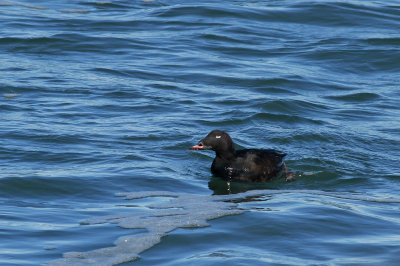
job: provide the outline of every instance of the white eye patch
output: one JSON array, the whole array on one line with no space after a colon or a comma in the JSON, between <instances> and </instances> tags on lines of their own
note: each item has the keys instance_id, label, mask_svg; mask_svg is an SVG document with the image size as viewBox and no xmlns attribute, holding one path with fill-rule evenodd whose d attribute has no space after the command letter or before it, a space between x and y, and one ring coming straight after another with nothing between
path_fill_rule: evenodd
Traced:
<instances>
[{"instance_id":1,"label":"white eye patch","mask_svg":"<svg viewBox=\"0 0 400 266\"><path fill-rule=\"evenodd\" d=\"M221 138L221 136L216 136L217 139Z\"/></svg>"}]
</instances>

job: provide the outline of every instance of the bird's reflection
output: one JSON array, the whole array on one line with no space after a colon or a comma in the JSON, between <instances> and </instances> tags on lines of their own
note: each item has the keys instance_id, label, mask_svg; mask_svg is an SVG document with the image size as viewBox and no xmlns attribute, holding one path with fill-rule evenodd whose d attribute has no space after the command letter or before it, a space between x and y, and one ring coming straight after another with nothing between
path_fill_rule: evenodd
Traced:
<instances>
[{"instance_id":1,"label":"bird's reflection","mask_svg":"<svg viewBox=\"0 0 400 266\"><path fill-rule=\"evenodd\" d=\"M251 190L272 189L278 189L283 186L287 182L282 178L278 178L267 183L247 182L234 181L230 180L225 180L221 178L217 177L212 177L208 184L209 188L213 191L213 195L223 195L234 194L244 192Z\"/></svg>"}]
</instances>

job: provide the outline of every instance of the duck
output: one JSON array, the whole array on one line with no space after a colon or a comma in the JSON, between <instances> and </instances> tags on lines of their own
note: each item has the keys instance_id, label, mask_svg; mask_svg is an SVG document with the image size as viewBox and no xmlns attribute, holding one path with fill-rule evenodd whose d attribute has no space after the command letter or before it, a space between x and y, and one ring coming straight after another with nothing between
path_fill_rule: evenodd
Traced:
<instances>
[{"instance_id":1,"label":"duck","mask_svg":"<svg viewBox=\"0 0 400 266\"><path fill-rule=\"evenodd\" d=\"M204 138L195 145L189 148L192 150L211 150L215 152L215 157L211 166L211 171L213 175L227 180L251 182L267 182L276 177L284 175L286 177L286 181L295 181L294 173L288 172L285 162L283 160L287 154L275 149L246 149L236 150L233 142L229 134L221 130L213 130Z\"/></svg>"}]
</instances>

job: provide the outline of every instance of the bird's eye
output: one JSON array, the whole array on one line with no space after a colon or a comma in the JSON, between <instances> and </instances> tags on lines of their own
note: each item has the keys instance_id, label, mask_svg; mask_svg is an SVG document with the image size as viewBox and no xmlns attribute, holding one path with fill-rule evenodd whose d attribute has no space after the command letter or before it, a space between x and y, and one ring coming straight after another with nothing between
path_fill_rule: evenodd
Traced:
<instances>
[{"instance_id":1,"label":"bird's eye","mask_svg":"<svg viewBox=\"0 0 400 266\"><path fill-rule=\"evenodd\" d=\"M216 136L217 139L221 138L221 136Z\"/></svg>"}]
</instances>

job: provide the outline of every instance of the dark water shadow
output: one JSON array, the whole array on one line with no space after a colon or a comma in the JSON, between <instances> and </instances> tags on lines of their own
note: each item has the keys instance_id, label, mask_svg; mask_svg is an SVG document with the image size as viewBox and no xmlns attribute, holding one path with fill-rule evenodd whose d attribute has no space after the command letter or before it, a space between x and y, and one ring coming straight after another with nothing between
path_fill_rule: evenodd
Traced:
<instances>
[{"instance_id":1,"label":"dark water shadow","mask_svg":"<svg viewBox=\"0 0 400 266\"><path fill-rule=\"evenodd\" d=\"M209 189L213 191L213 195L222 195L235 194L244 192L252 190L259 190L272 189L276 190L281 188L287 183L283 177L275 178L269 182L262 183L258 182L253 182L231 181L225 180L221 178L217 177L212 177L208 184Z\"/></svg>"}]
</instances>

